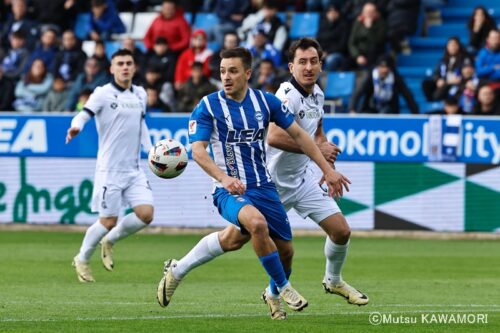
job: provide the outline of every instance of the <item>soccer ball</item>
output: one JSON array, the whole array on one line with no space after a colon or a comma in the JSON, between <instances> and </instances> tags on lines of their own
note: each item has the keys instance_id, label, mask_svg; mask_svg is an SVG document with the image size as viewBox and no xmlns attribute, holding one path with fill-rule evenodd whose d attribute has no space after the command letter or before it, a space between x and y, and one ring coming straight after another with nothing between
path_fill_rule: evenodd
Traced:
<instances>
[{"instance_id":1,"label":"soccer ball","mask_svg":"<svg viewBox=\"0 0 500 333\"><path fill-rule=\"evenodd\" d=\"M156 176L169 179L179 176L185 169L188 163L188 158L186 149L182 143L172 139L165 139L157 142L150 150L148 156L148 163L151 170Z\"/></svg>"}]
</instances>

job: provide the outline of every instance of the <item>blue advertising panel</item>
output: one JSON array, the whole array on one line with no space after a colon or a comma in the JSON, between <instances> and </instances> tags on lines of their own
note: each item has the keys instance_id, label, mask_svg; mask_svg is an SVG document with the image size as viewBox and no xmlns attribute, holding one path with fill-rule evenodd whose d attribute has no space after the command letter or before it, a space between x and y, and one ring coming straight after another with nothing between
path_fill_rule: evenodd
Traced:
<instances>
[{"instance_id":1,"label":"blue advertising panel","mask_svg":"<svg viewBox=\"0 0 500 333\"><path fill-rule=\"evenodd\" d=\"M433 138L431 134L429 116L352 116L326 115L324 121L325 133L329 141L336 143L343 151L339 159L346 161L420 162L429 162L429 151ZM93 120L87 123L82 133L69 144L65 145L65 136L73 115L51 115L47 114L33 115L20 115L13 113L0 114L0 156L86 157L95 157L97 153L98 140ZM456 157L455 161L469 163L496 164L500 163L500 117L464 117L459 119L458 131L453 134L456 138ZM166 138L173 138L185 144L189 152L187 123L189 116L180 114L164 115L155 115L147 116L147 122L153 142ZM445 120L443 116L439 137L440 142L449 144L451 135L447 134Z\"/></svg>"}]
</instances>

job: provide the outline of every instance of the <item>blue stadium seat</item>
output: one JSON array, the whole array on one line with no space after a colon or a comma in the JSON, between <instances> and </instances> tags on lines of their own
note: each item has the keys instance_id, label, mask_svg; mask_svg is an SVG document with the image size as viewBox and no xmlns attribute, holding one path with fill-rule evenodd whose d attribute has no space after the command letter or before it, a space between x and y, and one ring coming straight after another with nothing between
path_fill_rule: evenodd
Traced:
<instances>
[{"instance_id":1,"label":"blue stadium seat","mask_svg":"<svg viewBox=\"0 0 500 333\"><path fill-rule=\"evenodd\" d=\"M307 13L295 13L293 14L290 26L290 33L289 35L291 39L296 39L304 37L316 37L319 27L319 13L313 12Z\"/></svg>"},{"instance_id":2,"label":"blue stadium seat","mask_svg":"<svg viewBox=\"0 0 500 333\"><path fill-rule=\"evenodd\" d=\"M121 46L121 41L106 41L105 44L105 49L106 55L108 59L111 59L112 54L118 50Z\"/></svg>"},{"instance_id":3,"label":"blue stadium seat","mask_svg":"<svg viewBox=\"0 0 500 333\"><path fill-rule=\"evenodd\" d=\"M184 15L185 20L191 25L192 24L193 14L189 12L185 12Z\"/></svg>"},{"instance_id":4,"label":"blue stadium seat","mask_svg":"<svg viewBox=\"0 0 500 333\"><path fill-rule=\"evenodd\" d=\"M428 37L441 37L464 36L468 36L465 38L468 38L469 33L466 25L466 21L462 22L464 23L453 24L431 25L428 29Z\"/></svg>"},{"instance_id":5,"label":"blue stadium seat","mask_svg":"<svg viewBox=\"0 0 500 333\"><path fill-rule=\"evenodd\" d=\"M444 104L442 101L428 102L427 101L425 102L420 104L421 113L426 113L434 111L441 110L444 108Z\"/></svg>"},{"instance_id":6,"label":"blue stadium seat","mask_svg":"<svg viewBox=\"0 0 500 333\"><path fill-rule=\"evenodd\" d=\"M432 75L433 69L433 67L431 67L431 64L426 64L430 66L426 66L416 67L410 66L402 66L397 68L399 73L405 78L424 78L424 77Z\"/></svg>"},{"instance_id":7,"label":"blue stadium seat","mask_svg":"<svg viewBox=\"0 0 500 333\"><path fill-rule=\"evenodd\" d=\"M447 42L449 38L445 37L410 37L409 41L411 49L416 52L423 51L436 53L434 52L443 52ZM468 36L459 36L462 44L466 45L468 42Z\"/></svg>"},{"instance_id":8,"label":"blue stadium seat","mask_svg":"<svg viewBox=\"0 0 500 333\"><path fill-rule=\"evenodd\" d=\"M287 24L287 13L285 12L278 12L277 15L284 24Z\"/></svg>"},{"instance_id":9,"label":"blue stadium seat","mask_svg":"<svg viewBox=\"0 0 500 333\"><path fill-rule=\"evenodd\" d=\"M408 66L421 67L432 66L434 67L442 56L442 52L436 53L432 53L426 52L424 53L420 53L408 55L402 55L398 56L397 62L398 66Z\"/></svg>"},{"instance_id":10,"label":"blue stadium seat","mask_svg":"<svg viewBox=\"0 0 500 333\"><path fill-rule=\"evenodd\" d=\"M210 28L214 26L219 24L219 18L213 13L197 13L192 27L194 29L202 29L206 31Z\"/></svg>"},{"instance_id":11,"label":"blue stadium seat","mask_svg":"<svg viewBox=\"0 0 500 333\"><path fill-rule=\"evenodd\" d=\"M327 74L326 87L324 92L327 99L334 99L338 98L347 97L351 95L353 91L354 87L355 79L355 72L328 72Z\"/></svg>"},{"instance_id":12,"label":"blue stadium seat","mask_svg":"<svg viewBox=\"0 0 500 333\"><path fill-rule=\"evenodd\" d=\"M478 1L468 0L448 0L447 6L452 7L474 7L477 5L482 5L486 7L487 8L498 7L498 0L482 0Z\"/></svg>"},{"instance_id":13,"label":"blue stadium seat","mask_svg":"<svg viewBox=\"0 0 500 333\"><path fill-rule=\"evenodd\" d=\"M468 7L447 7L441 9L441 16L444 22L449 23L460 23L467 22L469 18L472 14L474 9L474 5L469 4ZM496 20L500 19L500 3L496 3L494 8L489 7L487 8L490 15Z\"/></svg>"},{"instance_id":14,"label":"blue stadium seat","mask_svg":"<svg viewBox=\"0 0 500 333\"><path fill-rule=\"evenodd\" d=\"M78 14L75 21L74 31L77 38L81 40L85 40L90 32L91 30L91 13L89 12L84 12Z\"/></svg>"}]
</instances>

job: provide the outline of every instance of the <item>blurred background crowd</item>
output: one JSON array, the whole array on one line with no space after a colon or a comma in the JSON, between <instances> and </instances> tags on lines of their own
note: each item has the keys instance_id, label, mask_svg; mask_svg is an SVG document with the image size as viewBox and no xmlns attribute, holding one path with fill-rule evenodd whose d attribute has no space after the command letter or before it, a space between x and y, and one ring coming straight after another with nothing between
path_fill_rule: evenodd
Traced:
<instances>
[{"instance_id":1,"label":"blurred background crowd","mask_svg":"<svg viewBox=\"0 0 500 333\"><path fill-rule=\"evenodd\" d=\"M219 72L220 50L240 46L248 47L254 57L251 86L274 93L282 82L289 79L287 49L292 40L305 36L317 38L325 50L322 79L318 82L325 91L328 112L393 114L410 113L500 115L500 33L497 26L500 21L500 3L496 0L475 1L463 0L284 0L90 0L3 0L0 9L0 111L41 112L79 111L95 87L109 82L110 55L121 46L133 51L138 68L134 81L148 91L148 112L190 112L202 96L221 88Z\"/></svg>"}]
</instances>

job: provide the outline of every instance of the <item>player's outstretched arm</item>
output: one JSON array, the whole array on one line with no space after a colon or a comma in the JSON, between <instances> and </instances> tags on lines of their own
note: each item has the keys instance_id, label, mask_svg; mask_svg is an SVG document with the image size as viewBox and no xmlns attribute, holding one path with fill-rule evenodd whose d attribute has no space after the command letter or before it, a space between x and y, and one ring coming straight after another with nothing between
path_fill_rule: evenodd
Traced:
<instances>
[{"instance_id":1,"label":"player's outstretched arm","mask_svg":"<svg viewBox=\"0 0 500 333\"><path fill-rule=\"evenodd\" d=\"M268 133L268 144L271 146L285 151L302 154L304 153L303 151L293 138L284 130L275 124L270 122ZM315 140L316 144L327 161L332 164L335 162L337 156L341 151L336 145L327 141L325 136L322 130L320 131L320 127L318 127L318 130L315 134Z\"/></svg>"},{"instance_id":2,"label":"player's outstretched arm","mask_svg":"<svg viewBox=\"0 0 500 333\"><path fill-rule=\"evenodd\" d=\"M81 111L72 119L70 128L68 129L66 137L66 144L68 144L74 137L80 133L84 126L87 121L91 119L91 115L86 111Z\"/></svg>"},{"instance_id":3,"label":"player's outstretched arm","mask_svg":"<svg viewBox=\"0 0 500 333\"><path fill-rule=\"evenodd\" d=\"M191 146L193 159L197 162L204 171L213 178L222 184L224 188L232 194L243 194L247 188L245 186L239 179L229 176L220 169L211 158L206 150L208 143L207 141L194 141Z\"/></svg>"},{"instance_id":4,"label":"player's outstretched arm","mask_svg":"<svg viewBox=\"0 0 500 333\"><path fill-rule=\"evenodd\" d=\"M315 143L309 135L295 122L286 129L287 133L291 136L300 147L304 153L310 157L319 167L323 173L323 179L326 183L328 187L330 196L341 197L343 194L343 186L348 190L348 185L351 183L349 179L333 169L332 165L328 163Z\"/></svg>"}]
</instances>

